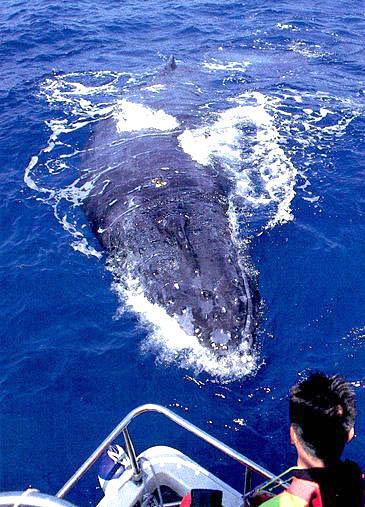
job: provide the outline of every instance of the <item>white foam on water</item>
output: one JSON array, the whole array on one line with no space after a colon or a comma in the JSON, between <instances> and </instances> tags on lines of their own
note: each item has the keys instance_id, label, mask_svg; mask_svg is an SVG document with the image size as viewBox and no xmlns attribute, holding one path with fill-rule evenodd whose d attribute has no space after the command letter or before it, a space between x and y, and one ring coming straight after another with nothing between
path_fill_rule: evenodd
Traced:
<instances>
[{"instance_id":1,"label":"white foam on water","mask_svg":"<svg viewBox=\"0 0 365 507\"><path fill-rule=\"evenodd\" d=\"M296 95L285 94L285 99L294 99L299 104L303 104L306 102L314 103L318 107L304 107L296 111L291 113L291 126L289 123L286 135L293 137L301 144L303 148L314 148L319 151L328 152L337 140L345 135L348 127L358 116L363 114L363 108L360 104L354 103L347 98L335 97L323 92L318 91L314 93L304 92L298 101ZM310 153L306 153L307 160L305 163L306 166L311 163L310 157ZM301 132L298 127L303 126L305 133Z\"/></svg>"},{"instance_id":2,"label":"white foam on water","mask_svg":"<svg viewBox=\"0 0 365 507\"><path fill-rule=\"evenodd\" d=\"M154 93L158 93L163 90L166 89L166 85L160 84L154 84L156 85L147 86L142 88L142 90L145 90Z\"/></svg>"},{"instance_id":3,"label":"white foam on water","mask_svg":"<svg viewBox=\"0 0 365 507\"><path fill-rule=\"evenodd\" d=\"M169 316L164 308L156 304L151 303L144 295L142 285L136 280L128 277L121 283L115 283L113 287L120 298L121 304L133 310L139 317L143 325L149 329L149 333L142 345L142 351L156 353L157 360L165 364L174 364L193 371L197 374L203 371L216 378L233 381L253 373L258 368L258 358L256 352L244 341L235 351L231 351L226 357L218 358L214 352L201 344L196 336L187 334L180 326L177 318Z\"/></svg>"},{"instance_id":4,"label":"white foam on water","mask_svg":"<svg viewBox=\"0 0 365 507\"><path fill-rule=\"evenodd\" d=\"M277 29L283 30L298 31L301 30L297 27L289 23L282 23L280 22L275 25Z\"/></svg>"},{"instance_id":5,"label":"white foam on water","mask_svg":"<svg viewBox=\"0 0 365 507\"><path fill-rule=\"evenodd\" d=\"M48 102L53 103L57 102L85 105L89 102L84 99L85 96L94 97L100 95L114 95L118 93L118 89L117 85L122 76L127 74L107 71L100 71L98 72L86 72L62 74L54 76L45 80L41 90L41 95L45 96ZM81 82L87 80L94 84ZM102 82L98 83L101 78Z\"/></svg>"},{"instance_id":6,"label":"white foam on water","mask_svg":"<svg viewBox=\"0 0 365 507\"><path fill-rule=\"evenodd\" d=\"M322 50L321 46L318 44L309 44L303 41L294 41L289 44L288 49L309 59L322 58L330 55L328 52Z\"/></svg>"},{"instance_id":7,"label":"white foam on water","mask_svg":"<svg viewBox=\"0 0 365 507\"><path fill-rule=\"evenodd\" d=\"M280 133L290 144L290 150L298 173L296 189L297 196L303 200L309 205L321 212L321 195L316 195L312 189L313 175L316 180L321 173L325 176L328 169L332 163L331 153L336 147L337 140L347 134L349 125L359 116L363 114L363 106L355 100L347 97L335 96L323 91L309 92L302 92L299 96L297 90L288 88L280 91L280 100L273 108L274 115L280 120Z\"/></svg>"},{"instance_id":8,"label":"white foam on water","mask_svg":"<svg viewBox=\"0 0 365 507\"><path fill-rule=\"evenodd\" d=\"M272 227L280 223L285 223L293 218L290 205L295 195L294 189L297 172L281 145L282 140L273 118L269 111L270 106L274 99L270 99L257 92L249 92L233 99L238 105L219 114L215 122L204 127L192 130L187 130L178 137L183 150L199 163L206 166L218 160L220 164L234 176L236 181L236 189L234 194L241 197L253 207L273 207L275 211L266 227ZM251 125L256 130L253 135L246 131ZM243 152L249 141L251 145L249 152Z\"/></svg>"},{"instance_id":9,"label":"white foam on water","mask_svg":"<svg viewBox=\"0 0 365 507\"><path fill-rule=\"evenodd\" d=\"M203 67L211 71L225 71L245 73L250 65L251 64L249 61L239 62L235 61L227 62L220 62L214 59L210 62L203 62Z\"/></svg>"},{"instance_id":10,"label":"white foam on water","mask_svg":"<svg viewBox=\"0 0 365 507\"><path fill-rule=\"evenodd\" d=\"M32 156L24 172L24 181L30 189L38 194L38 199L51 206L55 217L63 228L72 238L71 247L85 255L99 258L103 255L89 244L82 231L83 221L79 222L76 218L76 209L80 206L90 190L87 185L79 186L78 175L72 176L74 169L72 165L72 159L83 152L74 148L69 143L69 137L77 131L82 129L111 115L115 107L114 103L105 103L100 100L100 96L107 97L116 95L118 91L116 85L122 74L109 72L91 72L89 73L73 73L56 76L46 79L40 90L40 96L44 97L52 108L55 104L61 105L64 111L63 118L53 118L45 122L50 132L48 139L45 145L37 154ZM60 186L58 178L52 180L50 176L61 176L66 181L73 180ZM57 148L57 154L52 154Z\"/></svg>"},{"instance_id":11,"label":"white foam on water","mask_svg":"<svg viewBox=\"0 0 365 507\"><path fill-rule=\"evenodd\" d=\"M25 169L24 174L24 181L29 188L37 192L42 192L41 188L37 184L32 176L32 171L37 165L39 160L39 156L37 155L33 155Z\"/></svg>"},{"instance_id":12,"label":"white foam on water","mask_svg":"<svg viewBox=\"0 0 365 507\"><path fill-rule=\"evenodd\" d=\"M137 131L151 129L161 131L167 131L174 130L179 127L179 123L176 118L162 110L156 110L141 104L130 102L122 98L118 103L113 115L116 122L117 131L120 133L126 131Z\"/></svg>"}]
</instances>

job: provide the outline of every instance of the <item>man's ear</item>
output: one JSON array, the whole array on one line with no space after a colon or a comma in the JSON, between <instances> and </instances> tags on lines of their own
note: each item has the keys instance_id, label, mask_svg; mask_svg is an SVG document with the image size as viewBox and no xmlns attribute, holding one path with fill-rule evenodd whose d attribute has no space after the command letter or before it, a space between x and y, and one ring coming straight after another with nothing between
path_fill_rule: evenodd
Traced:
<instances>
[{"instance_id":1,"label":"man's ear","mask_svg":"<svg viewBox=\"0 0 365 507\"><path fill-rule=\"evenodd\" d=\"M348 435L347 443L348 442L349 442L354 438L355 434L354 427L352 427L349 432Z\"/></svg>"},{"instance_id":2,"label":"man's ear","mask_svg":"<svg viewBox=\"0 0 365 507\"><path fill-rule=\"evenodd\" d=\"M295 431L292 425L290 425L290 438L291 444L296 445L297 441L297 437L295 433Z\"/></svg>"}]
</instances>

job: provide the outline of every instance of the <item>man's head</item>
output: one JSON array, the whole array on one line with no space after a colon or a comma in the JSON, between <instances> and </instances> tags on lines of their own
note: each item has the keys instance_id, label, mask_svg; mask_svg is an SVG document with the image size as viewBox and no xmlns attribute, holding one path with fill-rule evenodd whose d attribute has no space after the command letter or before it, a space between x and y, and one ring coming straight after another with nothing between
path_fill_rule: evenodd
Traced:
<instances>
[{"instance_id":1,"label":"man's head","mask_svg":"<svg viewBox=\"0 0 365 507\"><path fill-rule=\"evenodd\" d=\"M312 373L307 379L293 386L290 393L290 418L292 437L308 455L327 464L337 461L340 457L345 445L352 437L356 412L354 394L349 384L338 376L327 376L321 373Z\"/></svg>"}]
</instances>

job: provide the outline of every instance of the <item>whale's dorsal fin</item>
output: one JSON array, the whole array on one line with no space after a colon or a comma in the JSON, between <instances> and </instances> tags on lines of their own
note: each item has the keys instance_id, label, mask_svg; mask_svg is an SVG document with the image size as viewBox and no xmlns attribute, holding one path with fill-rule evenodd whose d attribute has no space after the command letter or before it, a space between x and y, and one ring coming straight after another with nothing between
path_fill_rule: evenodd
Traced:
<instances>
[{"instance_id":1,"label":"whale's dorsal fin","mask_svg":"<svg viewBox=\"0 0 365 507\"><path fill-rule=\"evenodd\" d=\"M176 69L177 65L176 66L176 61L174 55L171 55L168 60L165 66L165 70L170 71L172 71Z\"/></svg>"}]
</instances>

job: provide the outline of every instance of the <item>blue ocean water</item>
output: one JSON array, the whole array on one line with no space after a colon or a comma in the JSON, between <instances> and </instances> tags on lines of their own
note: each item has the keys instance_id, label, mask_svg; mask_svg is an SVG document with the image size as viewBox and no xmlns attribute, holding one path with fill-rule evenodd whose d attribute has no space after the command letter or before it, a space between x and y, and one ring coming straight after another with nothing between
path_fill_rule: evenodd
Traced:
<instances>
[{"instance_id":1,"label":"blue ocean water","mask_svg":"<svg viewBox=\"0 0 365 507\"><path fill-rule=\"evenodd\" d=\"M144 1L79 1L71 2L6 0L0 7L1 116L0 175L1 238L0 245L1 293L1 358L0 481L2 490L21 489L29 485L53 494L123 416L135 406L149 401L164 404L276 473L290 465L295 457L288 440L287 389L311 368L342 374L352 382L358 399L357 437L346 452L365 468L365 369L365 258L364 191L364 10L361 3L332 1L270 2ZM121 97L137 97L148 105L148 94L139 94L173 53L180 68L187 69L185 81L175 89L179 100L174 113L178 115L200 103L195 124L191 127L194 138L202 124L209 139L216 135L225 141L212 147L231 162L238 141L241 151L233 166L237 180L237 214L241 235L249 239L251 256L257 270L263 305L255 362L249 373L222 378L216 372L197 370L193 362L179 366L179 354L161 354L146 345L151 334L130 307L123 312L106 261L90 231L73 186L78 170L78 153L84 149L95 122L102 121ZM161 425L157 416L134 428L137 450L151 443L164 442L181 448L239 488L242 481L239 470L175 428ZM98 494L93 474L72 495L77 504L92 504Z\"/></svg>"}]
</instances>

